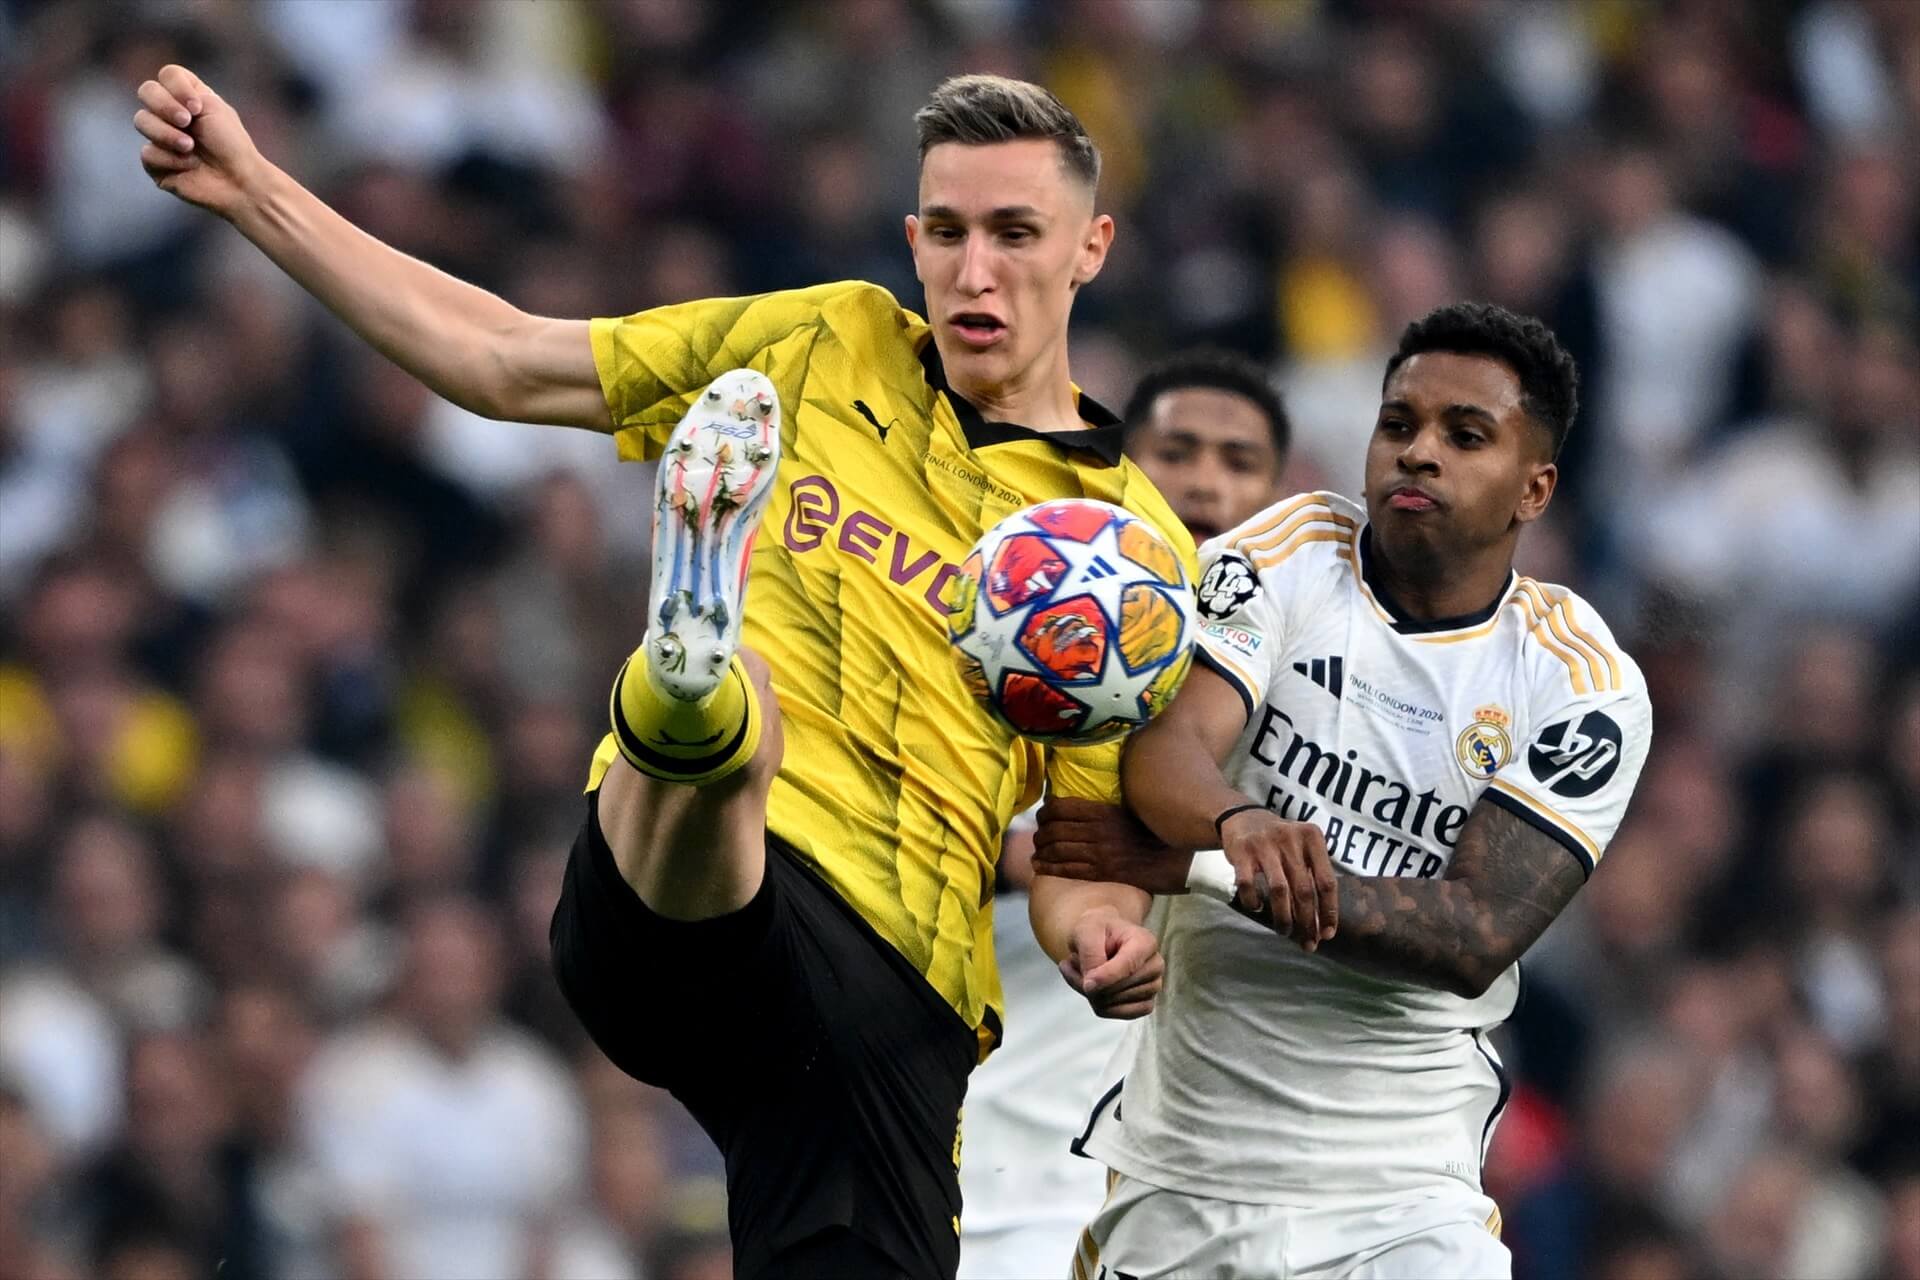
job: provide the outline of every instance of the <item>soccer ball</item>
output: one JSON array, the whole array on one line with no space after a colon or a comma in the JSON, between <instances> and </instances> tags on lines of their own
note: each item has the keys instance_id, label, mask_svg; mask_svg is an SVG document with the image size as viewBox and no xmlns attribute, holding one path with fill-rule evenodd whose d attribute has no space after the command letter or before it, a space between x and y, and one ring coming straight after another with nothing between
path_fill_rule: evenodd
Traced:
<instances>
[{"instance_id":1,"label":"soccer ball","mask_svg":"<svg viewBox=\"0 0 1920 1280\"><path fill-rule=\"evenodd\" d=\"M1171 700L1189 670L1196 621L1192 589L1176 552L1154 527L1120 507L1092 500L1056 500L1024 509L1000 521L980 538L962 566L948 618L949 637L967 687L998 721L1019 735L1043 742L1091 743L1112 740L1151 720Z\"/></svg>"}]
</instances>

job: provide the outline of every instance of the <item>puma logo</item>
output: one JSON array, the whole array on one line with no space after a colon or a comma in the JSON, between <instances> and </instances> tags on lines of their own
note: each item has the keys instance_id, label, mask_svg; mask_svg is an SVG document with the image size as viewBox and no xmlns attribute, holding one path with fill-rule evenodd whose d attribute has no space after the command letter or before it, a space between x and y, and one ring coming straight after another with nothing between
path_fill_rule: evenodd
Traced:
<instances>
[{"instance_id":1,"label":"puma logo","mask_svg":"<svg viewBox=\"0 0 1920 1280\"><path fill-rule=\"evenodd\" d=\"M866 403L862 400L857 399L852 402L852 407L874 427L877 432L882 443L884 444L891 424L883 425Z\"/></svg>"}]
</instances>

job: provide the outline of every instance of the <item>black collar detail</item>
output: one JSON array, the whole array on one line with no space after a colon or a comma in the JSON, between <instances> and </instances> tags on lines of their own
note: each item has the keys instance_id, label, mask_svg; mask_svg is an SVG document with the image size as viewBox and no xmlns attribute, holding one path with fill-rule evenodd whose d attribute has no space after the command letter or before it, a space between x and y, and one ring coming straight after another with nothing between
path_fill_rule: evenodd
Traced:
<instances>
[{"instance_id":1,"label":"black collar detail","mask_svg":"<svg viewBox=\"0 0 1920 1280\"><path fill-rule=\"evenodd\" d=\"M919 354L929 387L948 396L969 447L975 450L992 445L1023 441L1039 441L1063 448L1089 451L1108 465L1116 465L1121 461L1125 427L1116 413L1082 392L1076 408L1082 419L1093 425L1083 430L1041 431L1019 424L986 420L978 408L950 387L936 344L929 334Z\"/></svg>"},{"instance_id":2,"label":"black collar detail","mask_svg":"<svg viewBox=\"0 0 1920 1280\"><path fill-rule=\"evenodd\" d=\"M1380 605L1392 617L1392 629L1399 634L1422 634L1442 632L1475 626L1490 620L1503 605L1514 587L1515 576L1511 570L1506 584L1495 598L1482 609L1460 616L1435 619L1420 619L1409 614L1394 598L1378 573L1371 548L1371 525L1363 527L1358 541L1361 575Z\"/></svg>"}]
</instances>

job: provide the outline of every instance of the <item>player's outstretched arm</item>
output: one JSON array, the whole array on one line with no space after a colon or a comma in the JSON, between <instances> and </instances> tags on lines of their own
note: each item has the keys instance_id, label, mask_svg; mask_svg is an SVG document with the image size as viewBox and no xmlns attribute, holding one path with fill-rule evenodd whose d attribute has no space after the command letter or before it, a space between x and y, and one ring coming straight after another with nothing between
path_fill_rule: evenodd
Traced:
<instances>
[{"instance_id":1,"label":"player's outstretched arm","mask_svg":"<svg viewBox=\"0 0 1920 1280\"><path fill-rule=\"evenodd\" d=\"M359 335L442 396L472 411L494 418L611 430L613 425L599 385L586 321L533 317L498 297L407 256L355 227L259 153L234 109L189 69L169 64L140 86L134 125L145 141L140 154L143 168L160 188L227 220Z\"/></svg>"},{"instance_id":2,"label":"player's outstretched arm","mask_svg":"<svg viewBox=\"0 0 1920 1280\"><path fill-rule=\"evenodd\" d=\"M1540 937L1585 881L1585 871L1558 841L1508 810L1482 800L1462 827L1446 877L1437 880L1343 875L1339 879L1340 931L1323 949L1327 955L1366 972L1444 990L1470 998L1479 996Z\"/></svg>"}]
</instances>

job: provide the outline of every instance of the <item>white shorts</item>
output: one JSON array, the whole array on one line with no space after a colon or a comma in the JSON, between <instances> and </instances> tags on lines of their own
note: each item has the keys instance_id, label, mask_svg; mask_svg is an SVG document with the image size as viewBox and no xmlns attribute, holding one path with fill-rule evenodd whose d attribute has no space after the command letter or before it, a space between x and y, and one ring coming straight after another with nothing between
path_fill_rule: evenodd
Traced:
<instances>
[{"instance_id":1,"label":"white shorts","mask_svg":"<svg viewBox=\"0 0 1920 1280\"><path fill-rule=\"evenodd\" d=\"M1491 1198L1464 1190L1444 1190L1379 1206L1301 1207L1230 1202L1165 1190L1118 1174L1108 1201L1081 1237L1070 1271L1074 1280L1145 1280L1149 1277L1259 1277L1274 1280L1511 1280L1511 1254L1499 1240L1500 1214Z\"/></svg>"}]
</instances>

